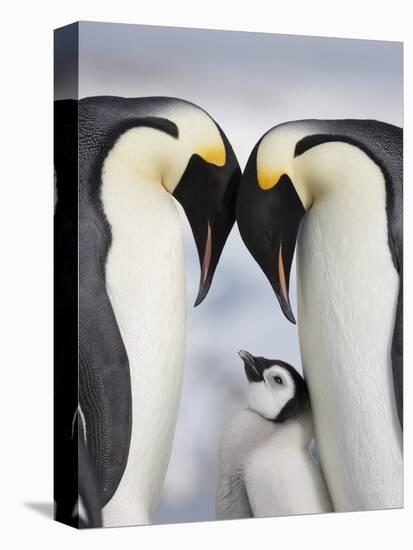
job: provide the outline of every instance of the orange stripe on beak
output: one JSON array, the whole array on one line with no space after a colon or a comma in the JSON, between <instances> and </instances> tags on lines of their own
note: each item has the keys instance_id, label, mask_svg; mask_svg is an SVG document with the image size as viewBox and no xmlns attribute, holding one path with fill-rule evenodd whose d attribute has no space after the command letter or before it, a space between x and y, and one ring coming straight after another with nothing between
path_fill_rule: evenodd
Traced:
<instances>
[{"instance_id":1,"label":"orange stripe on beak","mask_svg":"<svg viewBox=\"0 0 413 550\"><path fill-rule=\"evenodd\" d=\"M289 303L288 292L286 281L284 268L282 256L282 244L281 244L279 249L278 258L278 272L279 280L284 299L286 303Z\"/></svg>"},{"instance_id":2,"label":"orange stripe on beak","mask_svg":"<svg viewBox=\"0 0 413 550\"><path fill-rule=\"evenodd\" d=\"M203 283L205 283L207 277L212 254L212 237L210 224L208 221L207 239L204 254L202 266L202 275Z\"/></svg>"}]
</instances>

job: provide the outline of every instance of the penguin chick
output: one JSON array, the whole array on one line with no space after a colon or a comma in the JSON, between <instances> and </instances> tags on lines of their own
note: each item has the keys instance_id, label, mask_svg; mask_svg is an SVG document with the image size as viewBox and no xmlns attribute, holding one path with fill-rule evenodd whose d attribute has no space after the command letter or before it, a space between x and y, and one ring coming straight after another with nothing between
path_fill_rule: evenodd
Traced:
<instances>
[{"instance_id":1,"label":"penguin chick","mask_svg":"<svg viewBox=\"0 0 413 550\"><path fill-rule=\"evenodd\" d=\"M305 381L291 365L282 361L256 357L245 351L240 351L239 355L243 361L248 382L248 408L234 417L222 437L219 452L219 474L217 496L217 519L229 519L332 512L331 501L319 467L310 455L308 448L313 436L311 410L308 390Z\"/></svg>"}]
</instances>

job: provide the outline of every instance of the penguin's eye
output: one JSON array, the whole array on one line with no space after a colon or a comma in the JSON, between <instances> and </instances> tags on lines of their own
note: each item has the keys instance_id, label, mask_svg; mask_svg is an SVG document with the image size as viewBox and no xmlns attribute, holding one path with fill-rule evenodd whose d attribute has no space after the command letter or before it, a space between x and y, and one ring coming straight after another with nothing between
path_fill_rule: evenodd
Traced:
<instances>
[{"instance_id":1,"label":"penguin's eye","mask_svg":"<svg viewBox=\"0 0 413 550\"><path fill-rule=\"evenodd\" d=\"M274 379L277 384L281 384L283 383L281 377L279 376L275 376Z\"/></svg>"}]
</instances>

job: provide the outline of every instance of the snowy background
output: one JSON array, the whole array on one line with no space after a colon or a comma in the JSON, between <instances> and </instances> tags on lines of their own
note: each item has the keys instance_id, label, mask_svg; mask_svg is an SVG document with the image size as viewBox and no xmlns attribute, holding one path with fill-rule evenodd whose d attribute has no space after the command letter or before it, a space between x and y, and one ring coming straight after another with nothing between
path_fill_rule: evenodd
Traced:
<instances>
[{"instance_id":1,"label":"snowy background","mask_svg":"<svg viewBox=\"0 0 413 550\"><path fill-rule=\"evenodd\" d=\"M262 134L275 124L300 118L374 118L402 126L402 47L401 43L176 28L92 23L80 23L79 98L94 95L114 95L134 97L159 95L184 98L201 106L217 120L231 142L243 169L251 150ZM296 327L284 318L267 281L244 246L235 226L226 245L209 294L201 307L193 308L199 281L199 265L189 225L182 214L186 251L188 308L186 366L182 397L172 456L161 500L154 518L155 523L207 520L214 519L217 447L225 424L232 414L245 406L245 383L242 363L235 352L243 348L257 355L283 359L301 369ZM65 98L68 94L56 73L56 97ZM291 284L292 308L296 312L294 266Z\"/></svg>"}]
</instances>

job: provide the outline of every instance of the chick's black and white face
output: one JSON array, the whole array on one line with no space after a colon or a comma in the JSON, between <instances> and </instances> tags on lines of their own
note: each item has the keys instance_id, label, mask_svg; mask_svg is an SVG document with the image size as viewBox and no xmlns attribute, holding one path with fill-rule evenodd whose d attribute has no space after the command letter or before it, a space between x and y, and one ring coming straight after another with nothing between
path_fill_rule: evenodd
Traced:
<instances>
[{"instance_id":1,"label":"chick's black and white face","mask_svg":"<svg viewBox=\"0 0 413 550\"><path fill-rule=\"evenodd\" d=\"M249 380L248 397L248 404L249 408L267 419L276 419L285 406L295 395L295 384L293 379L289 372L283 367L279 365L273 365L263 370L261 381L253 381Z\"/></svg>"},{"instance_id":2,"label":"chick's black and white face","mask_svg":"<svg viewBox=\"0 0 413 550\"><path fill-rule=\"evenodd\" d=\"M308 389L304 380L294 367L283 361L276 359L268 359L264 357L256 357L244 350L238 352L244 364L245 373L249 384L248 389L248 408L269 420L276 422L282 422L299 416L309 410L310 405Z\"/></svg>"}]
</instances>

